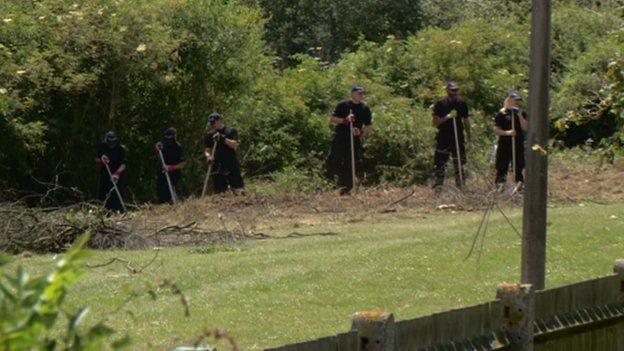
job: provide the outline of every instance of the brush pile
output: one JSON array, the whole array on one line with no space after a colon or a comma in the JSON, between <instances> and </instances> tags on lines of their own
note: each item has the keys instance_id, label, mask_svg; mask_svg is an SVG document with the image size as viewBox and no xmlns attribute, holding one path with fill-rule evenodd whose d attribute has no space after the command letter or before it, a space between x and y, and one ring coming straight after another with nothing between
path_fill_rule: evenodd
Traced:
<instances>
[{"instance_id":1,"label":"brush pile","mask_svg":"<svg viewBox=\"0 0 624 351\"><path fill-rule=\"evenodd\" d=\"M65 251L82 233L90 233L90 239L86 247L99 250L116 249L140 249L165 246L180 246L233 243L239 242L246 239L244 235L238 231L220 230L208 231L200 228L193 222L180 225L170 225L159 228L140 228L127 216L111 215L96 204L82 203L67 207L42 208L38 207L28 207L18 203L0 203L0 252L15 254L28 252L33 253L57 253Z\"/></svg>"},{"instance_id":2,"label":"brush pile","mask_svg":"<svg viewBox=\"0 0 624 351\"><path fill-rule=\"evenodd\" d=\"M102 249L121 248L125 246L132 235L124 226L122 222L116 221L107 216L106 212L91 204L83 203L68 207L48 208L27 207L18 203L0 204L0 251L15 254L27 251L35 253L56 253L65 251L80 235L86 232L92 236L88 246L92 248Z\"/></svg>"}]
</instances>

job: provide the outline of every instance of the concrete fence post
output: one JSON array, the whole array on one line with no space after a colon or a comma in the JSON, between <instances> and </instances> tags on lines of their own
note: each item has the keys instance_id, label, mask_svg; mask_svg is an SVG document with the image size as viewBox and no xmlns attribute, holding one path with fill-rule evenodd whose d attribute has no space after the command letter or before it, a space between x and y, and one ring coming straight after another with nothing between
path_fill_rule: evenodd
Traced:
<instances>
[{"instance_id":1,"label":"concrete fence post","mask_svg":"<svg viewBox=\"0 0 624 351\"><path fill-rule=\"evenodd\" d=\"M370 312L359 312L354 315L351 329L357 332L357 351L393 351L395 340L395 324L393 315L390 313L375 311Z\"/></svg>"},{"instance_id":2,"label":"concrete fence post","mask_svg":"<svg viewBox=\"0 0 624 351\"><path fill-rule=\"evenodd\" d=\"M615 274L617 274L619 278L619 284L618 288L620 301L624 301L624 260L620 259L615 261L613 270ZM624 351L624 322L620 322L618 325L617 338L618 338L617 347L617 351Z\"/></svg>"},{"instance_id":3,"label":"concrete fence post","mask_svg":"<svg viewBox=\"0 0 624 351\"><path fill-rule=\"evenodd\" d=\"M509 349L515 351L534 351L534 343L533 339L534 335L535 307L535 292L531 284L501 284L497 290L497 298L501 303L501 311L503 323L503 331L506 332L510 342Z\"/></svg>"}]
</instances>

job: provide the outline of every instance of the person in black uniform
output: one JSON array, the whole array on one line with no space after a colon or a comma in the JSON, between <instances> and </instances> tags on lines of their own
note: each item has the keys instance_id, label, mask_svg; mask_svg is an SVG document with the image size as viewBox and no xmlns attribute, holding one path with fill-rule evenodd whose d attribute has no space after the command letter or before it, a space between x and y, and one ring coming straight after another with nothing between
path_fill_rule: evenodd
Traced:
<instances>
[{"instance_id":1,"label":"person in black uniform","mask_svg":"<svg viewBox=\"0 0 624 351\"><path fill-rule=\"evenodd\" d=\"M466 103L458 97L459 86L454 82L449 82L446 86L447 97L435 103L433 110L433 114L432 123L438 130L436 137L436 149L434 157L435 173L435 177L434 188L443 185L446 166L450 156L452 157L455 170L456 185L460 187L464 185L461 183L462 177L465 182L465 175L463 168L466 163L466 158L464 129L469 140L471 139L470 130L469 111ZM461 163L460 169L457 158L457 150L455 136L455 127L457 131L457 144L459 144L459 151Z\"/></svg>"},{"instance_id":2,"label":"person in black uniform","mask_svg":"<svg viewBox=\"0 0 624 351\"><path fill-rule=\"evenodd\" d=\"M106 134L103 142L97 150L95 162L101 165L98 197L104 204L105 208L114 212L123 212L124 210L121 202L113 187L113 182L115 182L121 194L123 194L123 186L122 175L126 168L126 155L125 150L121 145L117 137L114 132L110 131ZM109 175L105 165L109 167L112 177Z\"/></svg>"},{"instance_id":3,"label":"person in black uniform","mask_svg":"<svg viewBox=\"0 0 624 351\"><path fill-rule=\"evenodd\" d=\"M172 189L175 193L175 187L181 177L181 169L185 167L186 162L182 147L177 140L177 132L175 128L170 128L165 131L163 141L156 143L156 148L162 152L164 160L165 166L160 168L157 183L157 192L159 203L173 203L172 195L168 186L165 173L168 173L171 181Z\"/></svg>"},{"instance_id":4,"label":"person in black uniform","mask_svg":"<svg viewBox=\"0 0 624 351\"><path fill-rule=\"evenodd\" d=\"M236 151L239 146L239 139L237 130L231 127L226 126L221 115L217 113L213 113L208 116L208 122L212 129L205 137L205 156L208 162L214 162L213 170L214 174L213 179L213 186L215 193L222 193L228 190L228 186L236 194L240 194L244 193L244 182L241 173L240 164L237 158ZM216 142L217 146L214 156L212 152Z\"/></svg>"},{"instance_id":5,"label":"person in black uniform","mask_svg":"<svg viewBox=\"0 0 624 351\"><path fill-rule=\"evenodd\" d=\"M363 151L362 146L362 139L372 131L372 114L370 108L364 101L364 95L365 89L361 86L356 86L351 89L350 99L339 102L334 109L330 119L330 123L336 126L334 130L333 137L330 150L326 160L328 176L332 178L337 175L341 195L348 194L353 187L356 180L352 179L351 158L350 124L353 123L354 146L355 158L355 169L358 171Z\"/></svg>"},{"instance_id":6,"label":"person in black uniform","mask_svg":"<svg viewBox=\"0 0 624 351\"><path fill-rule=\"evenodd\" d=\"M515 136L515 158L516 167L515 182L520 183L524 181L523 172L525 165L525 151L524 146L525 142L525 133L528 128L527 114L518 108L518 103L523 100L518 93L512 92L507 98L504 103L504 107L496 114L495 121L494 132L498 137L495 166L497 171L496 178L496 184L500 187L505 183L510 164L513 158L512 141ZM514 122L512 123L512 117Z\"/></svg>"}]
</instances>

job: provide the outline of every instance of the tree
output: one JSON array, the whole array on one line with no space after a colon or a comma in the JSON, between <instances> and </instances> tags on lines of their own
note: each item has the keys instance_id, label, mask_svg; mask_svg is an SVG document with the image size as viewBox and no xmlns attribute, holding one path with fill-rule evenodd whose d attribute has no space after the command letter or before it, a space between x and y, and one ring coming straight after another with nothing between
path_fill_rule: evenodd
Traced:
<instances>
[{"instance_id":1,"label":"tree","mask_svg":"<svg viewBox=\"0 0 624 351\"><path fill-rule=\"evenodd\" d=\"M260 5L267 19L265 38L283 61L281 65L291 65L297 62L291 56L298 53L307 53L327 61L335 62L343 51L355 49L359 37L375 42L383 42L388 35L404 38L417 32L421 26L420 0L399 0L395 1L369 0L360 1L350 0L339 2L328 0L256 0L251 2Z\"/></svg>"}]
</instances>

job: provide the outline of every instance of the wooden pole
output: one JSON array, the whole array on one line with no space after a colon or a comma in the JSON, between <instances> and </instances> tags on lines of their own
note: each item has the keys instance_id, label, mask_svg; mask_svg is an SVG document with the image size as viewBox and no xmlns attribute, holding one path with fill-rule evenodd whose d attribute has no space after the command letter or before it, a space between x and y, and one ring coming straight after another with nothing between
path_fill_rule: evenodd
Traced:
<instances>
[{"instance_id":1,"label":"wooden pole","mask_svg":"<svg viewBox=\"0 0 624 351\"><path fill-rule=\"evenodd\" d=\"M215 157L217 149L218 143L217 141L214 141L215 145L214 143L211 154L212 158L212 161L210 161L206 175L204 181L201 197L205 196L207 191L209 179L212 169L213 165L216 161Z\"/></svg>"},{"instance_id":2,"label":"wooden pole","mask_svg":"<svg viewBox=\"0 0 624 351\"><path fill-rule=\"evenodd\" d=\"M516 137L515 116L514 109L512 108L510 112L511 112L511 117L512 129L514 133L512 137L512 162L513 174L514 178L513 183L516 184L517 180L517 173L516 152Z\"/></svg>"},{"instance_id":3,"label":"wooden pole","mask_svg":"<svg viewBox=\"0 0 624 351\"><path fill-rule=\"evenodd\" d=\"M352 189L355 193L356 189L356 180L355 159L354 138L353 131L354 133L353 125L354 121L352 120L349 125L350 127L350 142L351 164L352 185ZM353 118L353 114L352 110L350 110L349 118Z\"/></svg>"},{"instance_id":4,"label":"wooden pole","mask_svg":"<svg viewBox=\"0 0 624 351\"><path fill-rule=\"evenodd\" d=\"M500 301L503 331L506 333L509 340L508 350L513 351L534 351L534 345L535 302L536 298L535 292L530 284L523 285L515 284L503 284L498 287L496 296Z\"/></svg>"},{"instance_id":5,"label":"wooden pole","mask_svg":"<svg viewBox=\"0 0 624 351\"><path fill-rule=\"evenodd\" d=\"M614 264L614 268L613 269L614 273L618 275L619 279L619 287L620 299L624 301L624 260L616 260ZM617 326L617 345L616 351L624 351L624 323L619 323Z\"/></svg>"},{"instance_id":6,"label":"wooden pole","mask_svg":"<svg viewBox=\"0 0 624 351\"><path fill-rule=\"evenodd\" d=\"M111 182L124 212L127 212L126 207L121 194L117 185L114 179L110 169L107 163L103 162L105 166Z\"/></svg>"},{"instance_id":7,"label":"wooden pole","mask_svg":"<svg viewBox=\"0 0 624 351\"><path fill-rule=\"evenodd\" d=\"M531 120L528 133L527 148L526 186L525 190L524 205L522 252L521 271L521 282L525 284L532 284L535 290L543 290L545 285L546 237L547 190L547 148L549 129L549 91L551 4L551 0L532 0L532 13L530 71L529 113Z\"/></svg>"},{"instance_id":8,"label":"wooden pole","mask_svg":"<svg viewBox=\"0 0 624 351\"><path fill-rule=\"evenodd\" d=\"M357 331L357 351L391 351L395 350L395 345L396 329L393 315L389 313L377 311L369 312L357 312L353 318L351 331Z\"/></svg>"},{"instance_id":9,"label":"wooden pole","mask_svg":"<svg viewBox=\"0 0 624 351\"><path fill-rule=\"evenodd\" d=\"M172 202L172 204L176 205L176 196L168 171L167 173L164 169L166 165L161 149L157 148L157 151L160 158L163 169L170 193Z\"/></svg>"},{"instance_id":10,"label":"wooden pole","mask_svg":"<svg viewBox=\"0 0 624 351\"><path fill-rule=\"evenodd\" d=\"M463 170L462 165L460 148L457 123L458 116L456 112L454 119L453 117L453 124L455 143L455 148L457 160L456 167L458 168L458 172L460 183L460 188L464 186Z\"/></svg>"}]
</instances>

